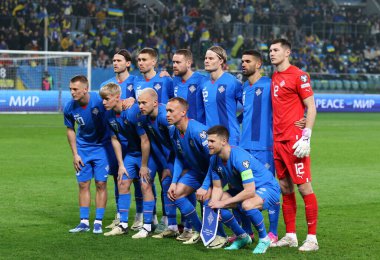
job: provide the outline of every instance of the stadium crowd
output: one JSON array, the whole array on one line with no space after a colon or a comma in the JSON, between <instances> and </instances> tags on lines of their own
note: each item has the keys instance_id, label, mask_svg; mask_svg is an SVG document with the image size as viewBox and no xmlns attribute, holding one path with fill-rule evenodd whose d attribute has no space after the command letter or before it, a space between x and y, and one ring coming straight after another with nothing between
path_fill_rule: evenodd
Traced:
<instances>
[{"instance_id":1,"label":"stadium crowd","mask_svg":"<svg viewBox=\"0 0 380 260\"><path fill-rule=\"evenodd\" d=\"M304 0L292 1L293 6L285 6L282 1L274 0L241 1L237 0L210 1L200 0L180 0L176 1L162 0L164 7L161 11L137 4L133 1L79 1L53 0L48 2L25 0L6 0L0 2L0 49L29 50L44 50L44 18L48 15L48 48L52 51L89 51L93 53L93 67L112 67L111 56L115 49L126 48L132 52L147 47L156 48L160 55L160 67L170 69L170 59L175 50L182 48L191 48L198 59L195 63L199 68L203 68L201 59L208 47L216 44L226 48L232 58L240 57L242 50L248 47L268 51L268 42L279 37L286 38L295 43L293 63L309 72L328 73L380 73L380 15L366 15L361 8L337 8L327 1L312 1ZM231 69L238 69L236 60L231 59L230 64ZM90 19L90 25L80 26ZM249 26L254 29L247 31Z\"/></svg>"}]
</instances>

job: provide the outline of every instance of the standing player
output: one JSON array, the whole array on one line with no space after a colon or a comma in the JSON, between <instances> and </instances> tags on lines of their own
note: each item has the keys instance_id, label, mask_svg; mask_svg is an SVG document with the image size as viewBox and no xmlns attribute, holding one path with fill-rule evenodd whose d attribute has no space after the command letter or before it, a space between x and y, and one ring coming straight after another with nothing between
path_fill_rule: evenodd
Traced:
<instances>
[{"instance_id":1,"label":"standing player","mask_svg":"<svg viewBox=\"0 0 380 260\"><path fill-rule=\"evenodd\" d=\"M312 130L316 116L316 109L309 75L298 68L290 64L289 59L291 52L291 45L286 39L276 39L271 43L270 50L270 57L272 64L276 66L276 70L273 75L271 89L273 112L274 156L277 176L278 176L283 196L283 214L286 227L286 236L273 245L280 247L283 246L298 247L298 242L296 232L296 199L294 191L294 184L296 184L305 204L305 210L308 229L308 234L306 240L299 249L301 251L315 251L319 249L316 234L318 211L317 200L312 188L311 181L310 160L309 156L310 152L310 141ZM294 122L303 116L307 108L306 126L302 131L294 125Z\"/></svg>"},{"instance_id":2,"label":"standing player","mask_svg":"<svg viewBox=\"0 0 380 260\"><path fill-rule=\"evenodd\" d=\"M203 98L206 116L206 126L211 127L217 125L222 125L226 127L231 134L230 143L233 145L238 145L240 136L239 127L236 115L237 113L237 103L242 101L242 84L231 74L223 71L223 67L226 63L227 59L227 55L225 50L219 46L213 46L207 50L204 63L205 65L205 70L210 73L210 78L203 86Z\"/></svg>"},{"instance_id":3,"label":"standing player","mask_svg":"<svg viewBox=\"0 0 380 260\"><path fill-rule=\"evenodd\" d=\"M139 69L143 77L138 77L135 82L134 87L136 98L137 100L141 91L146 88L152 88L157 92L158 96L158 103L166 104L168 100L174 96L173 89L173 82L171 78L167 76L161 77L155 70L158 58L158 54L154 49L150 48L143 48L139 53L137 59Z\"/></svg>"},{"instance_id":4,"label":"standing player","mask_svg":"<svg viewBox=\"0 0 380 260\"><path fill-rule=\"evenodd\" d=\"M212 195L209 204L210 208L221 209L239 207L254 225L259 234L259 243L253 251L254 254L264 254L270 245L270 240L267 235L263 217L260 210L264 210L278 202L280 194L280 188L272 173L264 167L261 163L245 150L236 146L230 146L228 142L229 134L227 129L223 126L214 126L208 130L208 145L211 156L210 161L209 172L211 173L213 186ZM238 249L251 242L249 237L247 234L234 242L228 249ZM222 186L229 185L229 190L225 193ZM226 218L223 214L229 212L222 210L222 219Z\"/></svg>"},{"instance_id":5,"label":"standing player","mask_svg":"<svg viewBox=\"0 0 380 260\"><path fill-rule=\"evenodd\" d=\"M152 156L154 156L158 170L162 191L163 203L162 203L165 210L163 213L167 219L167 226L158 232L156 228L156 233L163 233L167 228L177 233L178 229L176 218L176 206L168 197L167 193L172 180L172 176L174 160L174 152L170 142L169 131L169 125L166 119L166 112L165 105L158 103L158 96L156 91L151 88L146 88L140 92L138 99L139 107L142 115L147 117L142 118L140 123L145 130L150 140L152 152ZM150 231L143 228L135 235L148 236Z\"/></svg>"},{"instance_id":6,"label":"standing player","mask_svg":"<svg viewBox=\"0 0 380 260\"><path fill-rule=\"evenodd\" d=\"M206 190L210 187L202 185L207 173L209 161L209 152L207 146L207 127L195 120L189 119L187 116L189 105L184 98L176 97L169 100L166 109L167 113L166 115L168 123L175 126L170 128L170 137L176 156L174 166L172 182L168 191L168 196L177 206L186 220L191 222L196 231L192 235L184 244L195 244L200 238L200 234L202 224L197 214L194 201L190 196L195 197L195 191L201 187ZM167 234L162 234L163 238Z\"/></svg>"},{"instance_id":7,"label":"standing player","mask_svg":"<svg viewBox=\"0 0 380 260\"><path fill-rule=\"evenodd\" d=\"M205 124L205 114L202 93L202 88L203 84L207 79L207 77L200 74L200 73L191 71L191 66L193 61L193 57L191 51L187 49L181 49L177 50L172 59L173 63L173 70L175 77L173 78L174 92L174 97L180 97L186 100L189 105L189 108L187 112L187 116L192 119L194 119L203 124Z\"/></svg>"},{"instance_id":8,"label":"standing player","mask_svg":"<svg viewBox=\"0 0 380 260\"><path fill-rule=\"evenodd\" d=\"M113 59L113 65L115 76L101 84L102 87L108 83L114 83L118 84L121 88L121 94L120 98L127 101L125 101L128 108L134 103L135 99L135 95L133 85L133 83L136 77L133 75L129 74L132 59L130 54L126 49L122 49L114 54ZM115 218L111 224L105 227L112 229L120 223L120 214L118 208L118 196L119 198L118 190L118 186L117 175L114 175L115 191L115 196L117 208L117 213ZM134 187L139 195L140 193L140 188L138 184ZM138 204L143 204L138 202L141 198L138 194L136 200ZM139 209L138 205L136 208Z\"/></svg>"},{"instance_id":9,"label":"standing player","mask_svg":"<svg viewBox=\"0 0 380 260\"><path fill-rule=\"evenodd\" d=\"M254 50L248 50L243 52L242 59L242 73L247 79L243 86L243 115L241 139L240 146L250 153L275 175L275 171L273 153L272 116L272 108L270 90L271 79L261 75L260 69L263 61L262 55L258 52ZM279 202L268 209L270 226L268 235L272 243L277 242L278 238L277 230L280 207Z\"/></svg>"},{"instance_id":10,"label":"standing player","mask_svg":"<svg viewBox=\"0 0 380 260\"><path fill-rule=\"evenodd\" d=\"M113 155L110 139L109 130L104 115L105 111L101 99L97 93L88 93L88 79L84 76L81 75L73 77L70 81L70 91L73 99L67 104L64 110L64 122L67 127L67 137L73 156L73 161L79 187L80 224L69 232L73 233L89 231L90 184L91 179L94 177L96 186L96 217L93 232L98 234L102 233L102 221L107 200L107 194L106 183L110 167L117 162L112 162L110 157ZM75 132L75 123L78 125L77 134Z\"/></svg>"},{"instance_id":11,"label":"standing player","mask_svg":"<svg viewBox=\"0 0 380 260\"><path fill-rule=\"evenodd\" d=\"M155 165L152 159L149 159L150 147L149 140L143 128L138 125L138 120L140 113L137 103L128 109L122 110L121 90L120 86L114 83L108 83L100 89L100 94L103 100L104 107L107 109L106 116L108 122L114 133L112 136L112 143L118 162L119 167L118 174L119 201L120 223L109 232L103 234L106 236L120 235L128 233L128 221L131 197L130 192L130 186L134 180L141 179L141 184L143 192L144 223L145 229L151 229L151 224L153 215L153 211L155 203L152 187L151 179L153 179L156 171Z\"/></svg>"}]
</instances>

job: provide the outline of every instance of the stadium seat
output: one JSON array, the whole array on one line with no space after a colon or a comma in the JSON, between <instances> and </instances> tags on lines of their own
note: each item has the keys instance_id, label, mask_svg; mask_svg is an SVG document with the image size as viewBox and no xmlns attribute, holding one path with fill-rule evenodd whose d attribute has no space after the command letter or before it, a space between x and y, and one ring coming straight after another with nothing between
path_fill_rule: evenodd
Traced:
<instances>
[{"instance_id":1,"label":"stadium seat","mask_svg":"<svg viewBox=\"0 0 380 260\"><path fill-rule=\"evenodd\" d=\"M331 90L329 88L329 84L328 80L321 80L322 89L327 90Z\"/></svg>"},{"instance_id":2,"label":"stadium seat","mask_svg":"<svg viewBox=\"0 0 380 260\"><path fill-rule=\"evenodd\" d=\"M312 83L311 81L313 89L317 90L321 90L321 85L320 80L316 79L314 80L312 80Z\"/></svg>"},{"instance_id":3,"label":"stadium seat","mask_svg":"<svg viewBox=\"0 0 380 260\"><path fill-rule=\"evenodd\" d=\"M345 90L350 90L351 88L351 84L350 80L343 80L343 85Z\"/></svg>"},{"instance_id":4,"label":"stadium seat","mask_svg":"<svg viewBox=\"0 0 380 260\"><path fill-rule=\"evenodd\" d=\"M336 81L334 80L328 80L329 84L329 90L336 90Z\"/></svg>"},{"instance_id":5,"label":"stadium seat","mask_svg":"<svg viewBox=\"0 0 380 260\"><path fill-rule=\"evenodd\" d=\"M353 80L352 82L351 80L351 86L352 90L357 91L359 88L359 82L357 80Z\"/></svg>"},{"instance_id":6,"label":"stadium seat","mask_svg":"<svg viewBox=\"0 0 380 260\"><path fill-rule=\"evenodd\" d=\"M364 80L360 80L362 81L359 81L360 89L364 90L368 90L368 82Z\"/></svg>"},{"instance_id":7,"label":"stadium seat","mask_svg":"<svg viewBox=\"0 0 380 260\"><path fill-rule=\"evenodd\" d=\"M336 80L336 89L338 90L342 90L343 88L343 84L342 80Z\"/></svg>"}]
</instances>

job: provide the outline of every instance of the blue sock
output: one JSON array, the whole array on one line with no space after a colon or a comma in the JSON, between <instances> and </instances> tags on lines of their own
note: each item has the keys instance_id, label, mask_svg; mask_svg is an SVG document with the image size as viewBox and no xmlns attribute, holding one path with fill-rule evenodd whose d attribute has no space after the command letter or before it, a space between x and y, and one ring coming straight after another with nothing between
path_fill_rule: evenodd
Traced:
<instances>
[{"instance_id":1,"label":"blue sock","mask_svg":"<svg viewBox=\"0 0 380 260\"><path fill-rule=\"evenodd\" d=\"M152 186L152 190L154 198L155 203L154 204L153 215L156 215L157 211L156 213L156 208L157 196L155 183L153 181Z\"/></svg>"},{"instance_id":2,"label":"blue sock","mask_svg":"<svg viewBox=\"0 0 380 260\"><path fill-rule=\"evenodd\" d=\"M87 219L88 221L89 217L89 207L80 207L80 218L81 220L83 219Z\"/></svg>"},{"instance_id":3,"label":"blue sock","mask_svg":"<svg viewBox=\"0 0 380 260\"><path fill-rule=\"evenodd\" d=\"M195 193L191 193L191 194L187 196L188 200L191 202L195 209L196 209L197 200L196 199L196 195ZM181 219L183 218L184 227L188 229L191 229L192 227L191 222L186 219L183 215L182 213L181 215Z\"/></svg>"},{"instance_id":4,"label":"blue sock","mask_svg":"<svg viewBox=\"0 0 380 260\"><path fill-rule=\"evenodd\" d=\"M143 197L141 189L141 185L140 182L136 181L134 181L133 184L134 184L135 192L136 209L136 213L143 213Z\"/></svg>"},{"instance_id":5,"label":"blue sock","mask_svg":"<svg viewBox=\"0 0 380 260\"><path fill-rule=\"evenodd\" d=\"M143 209L144 207L143 214L144 224L151 224L152 222L153 214L153 210L155 206L155 201L153 200L151 201L144 201L143 204Z\"/></svg>"},{"instance_id":6,"label":"blue sock","mask_svg":"<svg viewBox=\"0 0 380 260\"><path fill-rule=\"evenodd\" d=\"M119 202L120 222L128 223L129 212L131 201L131 194L129 193L125 194L120 194L119 197Z\"/></svg>"},{"instance_id":7,"label":"blue sock","mask_svg":"<svg viewBox=\"0 0 380 260\"><path fill-rule=\"evenodd\" d=\"M102 221L104 216L105 210L105 208L96 208L96 214L95 219L98 220Z\"/></svg>"},{"instance_id":8,"label":"blue sock","mask_svg":"<svg viewBox=\"0 0 380 260\"><path fill-rule=\"evenodd\" d=\"M250 210L245 210L244 212L247 217L249 217L249 218L254 225L259 234L259 238L261 239L266 237L267 235L263 216L261 212L257 209L252 209Z\"/></svg>"},{"instance_id":9,"label":"blue sock","mask_svg":"<svg viewBox=\"0 0 380 260\"><path fill-rule=\"evenodd\" d=\"M220 220L218 224L217 235L223 237L227 237L227 236L224 229L223 224Z\"/></svg>"},{"instance_id":10,"label":"blue sock","mask_svg":"<svg viewBox=\"0 0 380 260\"><path fill-rule=\"evenodd\" d=\"M114 193L116 205L117 212L119 212L119 197L118 182L117 178L114 178Z\"/></svg>"},{"instance_id":11,"label":"blue sock","mask_svg":"<svg viewBox=\"0 0 380 260\"><path fill-rule=\"evenodd\" d=\"M167 192L171 184L172 179L170 178L172 177L166 177L162 182L162 189L164 197L164 203L166 214L166 215L168 218L168 225L177 225L176 214L176 206L174 202L170 200L168 196L167 197Z\"/></svg>"},{"instance_id":12,"label":"blue sock","mask_svg":"<svg viewBox=\"0 0 380 260\"><path fill-rule=\"evenodd\" d=\"M180 212L184 215L187 220L190 221L195 230L199 232L201 231L202 224L197 214L196 210L189 200L185 197L183 197L176 200L175 201L175 205L179 208Z\"/></svg>"},{"instance_id":13,"label":"blue sock","mask_svg":"<svg viewBox=\"0 0 380 260\"><path fill-rule=\"evenodd\" d=\"M275 235L277 236L278 234L278 225L280 209L280 203L279 201L276 205L269 207L268 212L270 225L269 228L269 232L271 232Z\"/></svg>"},{"instance_id":14,"label":"blue sock","mask_svg":"<svg viewBox=\"0 0 380 260\"><path fill-rule=\"evenodd\" d=\"M236 236L238 236L242 235L246 233L238 223L233 214L227 209L221 209L220 212L222 220L223 223L233 231Z\"/></svg>"},{"instance_id":15,"label":"blue sock","mask_svg":"<svg viewBox=\"0 0 380 260\"><path fill-rule=\"evenodd\" d=\"M250 235L254 233L253 232L251 222L249 218L243 214L241 212L239 209L233 209L233 213L235 218L237 219L238 223L240 223L242 227L245 232L246 233Z\"/></svg>"}]
</instances>

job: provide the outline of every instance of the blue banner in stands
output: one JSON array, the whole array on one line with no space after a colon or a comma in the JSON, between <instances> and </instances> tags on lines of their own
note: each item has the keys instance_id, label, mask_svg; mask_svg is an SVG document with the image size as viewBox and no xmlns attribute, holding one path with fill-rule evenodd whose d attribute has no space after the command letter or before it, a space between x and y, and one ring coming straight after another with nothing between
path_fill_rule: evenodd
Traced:
<instances>
[{"instance_id":1,"label":"blue banner in stands","mask_svg":"<svg viewBox=\"0 0 380 260\"><path fill-rule=\"evenodd\" d=\"M69 91L62 91L61 94L57 91L29 91L7 90L0 90L0 112L62 112L67 102L71 100L71 96ZM380 112L380 95L360 94L315 94L315 101L318 112Z\"/></svg>"}]
</instances>

